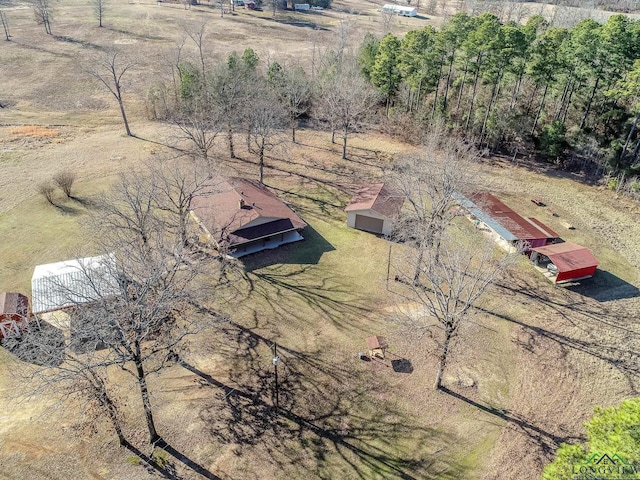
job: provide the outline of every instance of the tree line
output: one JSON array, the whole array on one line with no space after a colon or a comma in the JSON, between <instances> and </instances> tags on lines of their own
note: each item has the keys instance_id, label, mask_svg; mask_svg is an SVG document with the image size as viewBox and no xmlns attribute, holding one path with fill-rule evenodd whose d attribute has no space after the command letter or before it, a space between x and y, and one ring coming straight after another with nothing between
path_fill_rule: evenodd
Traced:
<instances>
[{"instance_id":1,"label":"tree line","mask_svg":"<svg viewBox=\"0 0 640 480\"><path fill-rule=\"evenodd\" d=\"M587 18L571 29L551 27L542 16L533 16L523 24L500 22L499 18L489 13L473 16L459 12L437 31L430 26L409 32L402 38L389 34L381 39L368 33L355 54L339 42L314 59L310 68L271 60L261 69L257 54L250 48L241 55L233 52L227 59L210 64L202 44L203 32L189 35L197 47L197 58L185 56L180 45L173 63L172 81L152 87L148 102L152 117L174 122L188 139L197 142L199 153L205 157L219 134L225 133L231 158L235 157L234 134L245 132L248 150L257 153L262 171L265 153L282 141L282 131L289 127L294 143L296 125L301 118L310 118L331 130L333 142L338 135L343 145L343 159L347 158L347 139L367 121L411 127L398 129L412 141L421 141L423 128L442 119L446 128L489 151L520 155L537 154L568 169L579 169L593 175L612 174L637 175L640 156L640 21L614 14L604 25ZM370 114L385 111L386 120Z\"/></svg>"},{"instance_id":2,"label":"tree line","mask_svg":"<svg viewBox=\"0 0 640 480\"><path fill-rule=\"evenodd\" d=\"M193 147L194 154L208 162L217 141L226 144L229 157L236 158L236 143L240 137L245 139L247 151L258 157L260 182L263 178L266 154L275 148L286 143L288 130L291 142L296 143L296 131L299 120L312 118L332 131L332 143L338 138L342 141L342 158L347 159L348 138L360 128L379 102L379 95L360 73L356 55L342 47L328 50L319 55L310 72L298 63L271 61L263 67L255 51L249 47L241 54L233 52L224 60L210 62L203 44L204 26L188 35L195 46L195 55L184 55L184 44L176 48L171 68L171 81L155 84L149 91L147 102L150 117L173 124L180 137Z\"/></svg>"},{"instance_id":3,"label":"tree line","mask_svg":"<svg viewBox=\"0 0 640 480\"><path fill-rule=\"evenodd\" d=\"M441 116L451 129L494 151L505 150L515 153L536 149L549 159L566 164L579 159L584 169L636 172L640 151L638 124L640 117L640 22L623 15L613 15L604 25L587 18L571 29L551 27L542 16L532 16L523 25L512 22L501 23L498 17L487 13L476 16L461 13L454 15L439 31L430 26L409 32L401 39L389 33L382 39L368 33L361 46L359 60L363 75L384 95L387 115L391 118L409 113L414 123L423 124Z\"/></svg>"}]
</instances>

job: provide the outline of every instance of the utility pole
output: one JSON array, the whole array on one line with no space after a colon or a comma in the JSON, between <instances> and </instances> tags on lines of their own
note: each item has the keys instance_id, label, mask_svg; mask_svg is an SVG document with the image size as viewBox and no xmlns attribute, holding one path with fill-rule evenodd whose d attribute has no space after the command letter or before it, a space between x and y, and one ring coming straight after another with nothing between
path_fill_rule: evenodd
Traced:
<instances>
[{"instance_id":1,"label":"utility pole","mask_svg":"<svg viewBox=\"0 0 640 480\"><path fill-rule=\"evenodd\" d=\"M277 345L275 342L272 346L272 350L273 356L272 360L274 367L274 404L277 411L279 407L279 402L278 379L278 365L280 360L277 354Z\"/></svg>"}]
</instances>

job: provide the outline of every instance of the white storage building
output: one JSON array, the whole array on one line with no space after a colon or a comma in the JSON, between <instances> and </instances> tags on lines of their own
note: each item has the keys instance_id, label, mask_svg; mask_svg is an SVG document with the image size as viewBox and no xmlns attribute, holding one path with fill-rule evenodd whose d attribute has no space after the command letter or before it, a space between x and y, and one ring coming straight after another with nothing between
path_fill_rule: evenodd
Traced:
<instances>
[{"instance_id":1,"label":"white storage building","mask_svg":"<svg viewBox=\"0 0 640 480\"><path fill-rule=\"evenodd\" d=\"M384 13L390 13L408 17L413 17L417 16L417 8L415 7L395 5L393 4L385 4L381 10Z\"/></svg>"}]
</instances>

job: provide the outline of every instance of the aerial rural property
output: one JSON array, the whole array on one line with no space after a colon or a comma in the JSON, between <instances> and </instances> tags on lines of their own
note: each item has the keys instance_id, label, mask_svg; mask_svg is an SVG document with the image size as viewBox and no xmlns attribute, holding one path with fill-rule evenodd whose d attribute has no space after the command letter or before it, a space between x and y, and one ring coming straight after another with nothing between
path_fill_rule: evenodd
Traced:
<instances>
[{"instance_id":1,"label":"aerial rural property","mask_svg":"<svg viewBox=\"0 0 640 480\"><path fill-rule=\"evenodd\" d=\"M401 0L0 0L0 479L479 479L640 479L640 7L636 0Z\"/></svg>"}]
</instances>

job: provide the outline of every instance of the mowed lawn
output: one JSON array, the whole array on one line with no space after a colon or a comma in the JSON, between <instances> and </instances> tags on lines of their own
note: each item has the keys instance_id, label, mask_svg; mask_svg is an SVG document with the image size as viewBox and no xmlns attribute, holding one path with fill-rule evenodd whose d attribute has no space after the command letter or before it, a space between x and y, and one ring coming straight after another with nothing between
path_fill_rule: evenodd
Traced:
<instances>
[{"instance_id":1,"label":"mowed lawn","mask_svg":"<svg viewBox=\"0 0 640 480\"><path fill-rule=\"evenodd\" d=\"M42 196L34 194L18 206L5 213L0 213L0 236L3 240L0 244L0 291L17 291L30 293L31 285L30 281L34 266L41 263L51 263L77 257L78 252L91 250L80 247L86 247L78 221L88 214L86 199L89 191L93 192L107 189L113 179L89 183L77 183L76 188L75 199L65 199L61 192L56 199L58 206L49 205Z\"/></svg>"},{"instance_id":2,"label":"mowed lawn","mask_svg":"<svg viewBox=\"0 0 640 480\"><path fill-rule=\"evenodd\" d=\"M527 450L524 462L510 464L517 475L524 464L534 479L545 455L530 432L545 438L575 438L582 419L605 398L593 388L588 397L578 388L593 368L608 372L607 358L594 356L604 337L586 345L571 327L573 322L584 322L590 312L609 312L584 298L578 310L573 293L548 285L523 262L483 303L483 312L464 328L446 371L445 383L457 396L432 390L436 362L434 343L424 338L420 342L398 329L396 304L404 302L392 280L387 287L389 244L384 238L347 228L344 208L352 192L361 182L379 180L391 156L408 148L379 135L356 137L349 162L340 159L339 146L330 144L328 133L302 129L300 144L267 159L266 184L291 205L309 225L305 241L243 259L243 267L211 302L230 315L231 322L196 339L185 358L192 369L176 366L151 381L160 430L173 447L219 478L282 478L499 478L501 457L512 458ZM20 478L34 468L49 469L49 478L65 478L72 467L88 474L98 470L110 478L145 478L145 468L128 461L131 453L116 447L108 427L78 438L72 409L32 419L27 412L42 409L38 402L13 406L1 420L3 470ZM0 227L9 240L2 244L2 288L28 290L34 264L65 259L86 248L79 223L94 206L97 192L107 189L115 177L91 179L89 175L77 184L77 200L60 200L63 210L49 205L36 193L3 215ZM356 354L365 349L365 337L385 334L391 341L391 351L385 362L362 362ZM238 160L227 159L220 157L228 173L255 178L258 169L253 155L240 149ZM277 342L280 358L280 413L273 412L272 342ZM4 394L17 387L7 370L12 365L10 356L3 352L1 383ZM391 361L409 359L412 373L394 372ZM144 445L144 429L129 420L127 430ZM558 413L567 402L565 390L571 394L571 422ZM198 476L180 460L171 460L186 478ZM558 364L553 341L560 341L566 360ZM582 373L568 382L565 364ZM550 183L544 176L529 176L537 186ZM624 379L607 373L610 385L621 385ZM50 452L37 446L45 444L57 446ZM135 390L131 390L131 407L136 404ZM523 375L521 368L538 375Z\"/></svg>"},{"instance_id":3,"label":"mowed lawn","mask_svg":"<svg viewBox=\"0 0 640 480\"><path fill-rule=\"evenodd\" d=\"M397 332L394 303L402 301L387 288L389 242L378 236L347 228L344 208L355 188L363 181L378 179L388 160L380 160L381 152L390 146L382 136L365 149L366 138L355 138L352 161L340 160L338 145L330 145L328 134L305 129L299 133L301 143L286 154L268 158L266 184L291 205L308 224L304 241L245 258L230 284L221 288L215 306L230 315L230 323L195 340L185 358L193 370L176 366L151 381L162 435L178 450L220 478L274 478L310 476L318 478L475 478L503 424L500 418L488 426L474 407L432 390L434 361L423 348L413 344ZM60 207L49 206L37 193L3 215L0 227L9 240L0 246L2 288L30 293L29 282L34 265L71 258L78 253L93 254L80 225L94 207L98 192L108 189L116 178L112 177L78 181L75 200L56 199ZM68 458L50 470L51 478L64 478L71 466L87 473L104 470L110 478L145 478L146 469L127 460L132 454L113 445L111 433L103 426L83 442L85 448L78 451L69 408L59 417L54 411L27 424L23 409L0 421L5 437L0 451L6 458L3 471L25 476L31 468L42 468L58 455ZM357 353L366 350L365 337L378 334L388 336L392 347L386 361L362 362ZM254 177L257 168L250 153L240 151L240 161L224 160L227 172ZM273 370L270 347L277 341L280 362L280 413L273 412ZM9 355L2 354L2 387L5 392L16 386L7 370L13 365ZM391 361L409 359L413 372L394 372ZM57 445L54 453L25 451L25 442L33 448L42 443ZM172 459L179 472L189 478L198 476L182 462ZM125 422L134 438L145 438L139 424ZM488 344L499 343L488 330L482 341ZM40 408L38 401L21 405L21 409ZM98 453L106 443L111 454ZM138 402L132 389L130 405ZM499 390L509 389L501 378ZM50 425L66 425L63 431Z\"/></svg>"}]
</instances>

